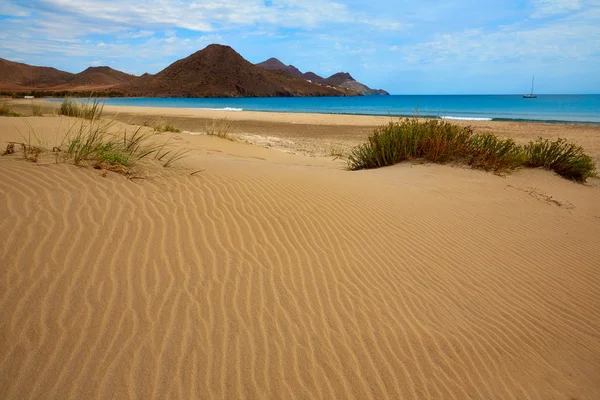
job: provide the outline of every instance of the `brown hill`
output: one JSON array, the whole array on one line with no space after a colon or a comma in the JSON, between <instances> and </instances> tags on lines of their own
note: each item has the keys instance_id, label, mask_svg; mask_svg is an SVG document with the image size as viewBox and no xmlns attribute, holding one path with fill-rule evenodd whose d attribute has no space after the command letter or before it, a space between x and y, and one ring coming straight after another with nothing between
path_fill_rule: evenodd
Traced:
<instances>
[{"instance_id":1,"label":"brown hill","mask_svg":"<svg viewBox=\"0 0 600 400\"><path fill-rule=\"evenodd\" d=\"M15 62L0 58L0 87L7 90L12 90L45 88L45 87L64 84L73 79L73 74L48 67L41 67Z\"/></svg>"},{"instance_id":2,"label":"brown hill","mask_svg":"<svg viewBox=\"0 0 600 400\"><path fill-rule=\"evenodd\" d=\"M324 80L323 79L322 77L314 73L309 71L309 72L303 74L303 77L308 80L310 80L313 82L317 82L319 83Z\"/></svg>"},{"instance_id":3,"label":"brown hill","mask_svg":"<svg viewBox=\"0 0 600 400\"><path fill-rule=\"evenodd\" d=\"M390 95L387 91L381 89L377 90L372 89L361 83L357 81L348 73L342 72L333 75L328 78L319 82L326 84L333 86L355 91L363 95Z\"/></svg>"},{"instance_id":4,"label":"brown hill","mask_svg":"<svg viewBox=\"0 0 600 400\"><path fill-rule=\"evenodd\" d=\"M0 58L0 88L7 90L46 90L50 91L67 90L101 90L114 87L117 85L135 80L137 77L118 71L106 66L98 67L90 67L78 74L74 74L48 67L39 67L10 61Z\"/></svg>"},{"instance_id":5,"label":"brown hill","mask_svg":"<svg viewBox=\"0 0 600 400\"><path fill-rule=\"evenodd\" d=\"M263 62L255 65L258 67L267 70L276 70L283 71L294 76L300 77L312 83L316 83L333 87L337 89L350 91L362 95L389 95L389 93L383 90L374 90L361 83L356 81L349 73L341 72L335 74L326 79L312 72L303 73L292 65L286 65L276 58L271 58Z\"/></svg>"},{"instance_id":6,"label":"brown hill","mask_svg":"<svg viewBox=\"0 0 600 400\"><path fill-rule=\"evenodd\" d=\"M333 96L356 95L352 90L328 88L316 85L282 71L262 69L250 63L230 47L213 44L183 59L177 61L155 75L146 75L118 87L129 95L143 96L202 97L262 97L285 96Z\"/></svg>"},{"instance_id":7,"label":"brown hill","mask_svg":"<svg viewBox=\"0 0 600 400\"><path fill-rule=\"evenodd\" d=\"M347 82L348 81L355 81L353 77L348 73L343 72L339 72L323 80L322 83L328 84L334 86L339 86L343 83Z\"/></svg>"},{"instance_id":8,"label":"brown hill","mask_svg":"<svg viewBox=\"0 0 600 400\"><path fill-rule=\"evenodd\" d=\"M119 84L129 82L134 80L138 77L114 69L107 66L100 66L96 67L90 67L75 76L73 83L82 83L95 84L101 82L105 84Z\"/></svg>"},{"instance_id":9,"label":"brown hill","mask_svg":"<svg viewBox=\"0 0 600 400\"><path fill-rule=\"evenodd\" d=\"M292 65L286 65L276 58L271 58L261 63L255 64L258 67L267 70L281 70L286 72L291 75L301 78L305 78L302 72Z\"/></svg>"},{"instance_id":10,"label":"brown hill","mask_svg":"<svg viewBox=\"0 0 600 400\"><path fill-rule=\"evenodd\" d=\"M130 82L136 79L137 77L111 68L106 66L101 66L97 67L90 67L74 76L67 84L54 86L48 89L56 90L93 89L102 89L111 88L124 83Z\"/></svg>"},{"instance_id":11,"label":"brown hill","mask_svg":"<svg viewBox=\"0 0 600 400\"><path fill-rule=\"evenodd\" d=\"M285 64L276 58L269 58L269 59L263 62L256 64L255 65L260 68L262 68L268 70L284 70L288 67Z\"/></svg>"}]
</instances>

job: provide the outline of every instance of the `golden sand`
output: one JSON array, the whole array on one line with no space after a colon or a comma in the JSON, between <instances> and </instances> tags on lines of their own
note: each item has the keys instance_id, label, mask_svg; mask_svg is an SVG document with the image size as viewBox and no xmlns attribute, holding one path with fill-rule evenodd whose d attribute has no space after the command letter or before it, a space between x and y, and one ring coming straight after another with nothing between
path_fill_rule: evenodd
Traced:
<instances>
[{"instance_id":1,"label":"golden sand","mask_svg":"<svg viewBox=\"0 0 600 400\"><path fill-rule=\"evenodd\" d=\"M49 161L30 163L13 156L0 156L0 398L5 399L264 399L600 399L600 179L581 186L543 170L519 170L505 177L453 166L402 164L377 170L349 172L341 158L299 155L218 138L182 133L173 135L172 144L193 149L191 156L170 170L149 169L148 179L130 180L121 175ZM236 134L297 138L284 126L326 126L332 133L309 141L354 143L360 136L335 137L340 126L359 128L363 117L233 114L241 117ZM30 117L29 125L51 145L72 121L63 117ZM29 129L24 119L0 117L0 147ZM598 131L590 128L581 144L592 152L600 149ZM534 139L543 124L516 133ZM577 127L551 127L564 135L576 135ZM194 115L177 120L193 133ZM253 123L271 127L247 133Z\"/></svg>"}]
</instances>

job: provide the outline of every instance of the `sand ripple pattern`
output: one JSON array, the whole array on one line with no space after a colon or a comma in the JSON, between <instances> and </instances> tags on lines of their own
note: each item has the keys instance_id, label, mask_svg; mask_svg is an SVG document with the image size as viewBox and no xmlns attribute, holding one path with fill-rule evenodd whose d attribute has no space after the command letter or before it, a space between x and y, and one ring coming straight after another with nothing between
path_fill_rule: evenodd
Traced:
<instances>
[{"instance_id":1,"label":"sand ripple pattern","mask_svg":"<svg viewBox=\"0 0 600 400\"><path fill-rule=\"evenodd\" d=\"M65 165L40 166L0 160L0 398L9 399L456 399L599 399L600 395L600 217L590 214L580 200L572 211L541 203L523 191L509 189L501 178L444 167L422 167L421 173L399 168L351 174L344 171L319 172L316 168L274 167L259 162L229 163L226 169L213 168L195 176L178 176L133 183L121 177L102 178L90 171ZM460 175L469 184L457 185L433 176L439 172ZM597 188L576 187L586 195L599 197ZM571 188L574 184L556 179L551 182Z\"/></svg>"}]
</instances>

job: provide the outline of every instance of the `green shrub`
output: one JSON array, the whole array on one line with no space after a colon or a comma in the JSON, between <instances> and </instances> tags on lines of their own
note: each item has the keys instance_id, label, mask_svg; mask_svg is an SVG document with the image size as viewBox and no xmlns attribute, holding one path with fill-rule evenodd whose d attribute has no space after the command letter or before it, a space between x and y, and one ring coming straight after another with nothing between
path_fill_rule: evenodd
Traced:
<instances>
[{"instance_id":1,"label":"green shrub","mask_svg":"<svg viewBox=\"0 0 600 400\"><path fill-rule=\"evenodd\" d=\"M511 139L501 139L491 134L484 134L482 135L475 135L471 138L470 157L468 164L474 168L497 171L513 169L523 165L525 156L522 147L518 145Z\"/></svg>"},{"instance_id":2,"label":"green shrub","mask_svg":"<svg viewBox=\"0 0 600 400\"><path fill-rule=\"evenodd\" d=\"M583 182L589 177L595 176L595 166L593 160L579 147L562 139L555 141L540 139L525 146L518 145L511 139L502 139L490 134L474 134L470 127L461 127L445 121L433 120L420 121L415 118L396 121L375 129L366 143L354 148L348 158L348 167L352 170L376 168L414 159L422 159L436 163L456 162L480 169L498 171L508 170L525 166L530 167L543 167L554 171L564 177Z\"/></svg>"},{"instance_id":3,"label":"green shrub","mask_svg":"<svg viewBox=\"0 0 600 400\"><path fill-rule=\"evenodd\" d=\"M352 151L349 157L349 168L353 170L386 166L413 159L424 159L432 162L441 163L466 155L473 132L470 127L460 127L445 121L435 120L419 121L414 118L410 119L406 118L398 122L391 122L387 125L376 129L368 139L368 143L359 146Z\"/></svg>"},{"instance_id":4,"label":"green shrub","mask_svg":"<svg viewBox=\"0 0 600 400\"><path fill-rule=\"evenodd\" d=\"M536 142L531 142L525 146L526 159L525 165L531 167L542 167L546 169L555 171L558 174L566 178L582 182L585 182L588 177L596 176L595 165L591 157L585 154L582 148L566 141L565 139L559 139L555 141L540 138Z\"/></svg>"}]
</instances>

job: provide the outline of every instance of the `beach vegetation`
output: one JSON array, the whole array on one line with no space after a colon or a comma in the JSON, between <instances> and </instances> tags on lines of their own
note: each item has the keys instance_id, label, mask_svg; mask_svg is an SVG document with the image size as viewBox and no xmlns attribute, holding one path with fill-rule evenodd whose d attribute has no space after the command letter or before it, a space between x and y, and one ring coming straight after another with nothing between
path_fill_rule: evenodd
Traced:
<instances>
[{"instance_id":1,"label":"beach vegetation","mask_svg":"<svg viewBox=\"0 0 600 400\"><path fill-rule=\"evenodd\" d=\"M473 135L472 129L468 127L460 127L445 121L433 120L420 121L415 118L407 118L397 122L392 122L376 129L368 138L368 142L353 149L348 158L349 168L353 170L361 169L376 168L394 164L407 160L422 159L433 162L442 163L464 156Z\"/></svg>"},{"instance_id":2,"label":"beach vegetation","mask_svg":"<svg viewBox=\"0 0 600 400\"><path fill-rule=\"evenodd\" d=\"M179 133L182 131L181 130L174 126L169 124L165 124L163 125L159 124L154 127L154 130L158 132L166 132Z\"/></svg>"},{"instance_id":3,"label":"beach vegetation","mask_svg":"<svg viewBox=\"0 0 600 400\"><path fill-rule=\"evenodd\" d=\"M69 98L65 98L63 101L59 110L59 114L62 115L72 117L83 118L91 120L97 119L101 117L103 111L104 103L100 99L94 98L93 99L89 98L86 103Z\"/></svg>"},{"instance_id":4,"label":"beach vegetation","mask_svg":"<svg viewBox=\"0 0 600 400\"><path fill-rule=\"evenodd\" d=\"M113 121L104 123L96 120L92 120L77 125L68 132L63 142L67 156L76 165L91 165L97 169L105 169L128 174L131 168L143 159L152 157L156 159L160 157L161 163L165 168L188 155L186 150L173 151L167 148L168 140L160 143L155 138L153 132L138 126L131 134L124 130L122 134L114 133Z\"/></svg>"},{"instance_id":5,"label":"beach vegetation","mask_svg":"<svg viewBox=\"0 0 600 400\"><path fill-rule=\"evenodd\" d=\"M525 158L525 154L522 147L516 143L513 139L503 139L491 134L479 134L471 136L470 142L466 149L469 157L468 164L474 168L487 170L500 171L514 169L523 165Z\"/></svg>"},{"instance_id":6,"label":"beach vegetation","mask_svg":"<svg viewBox=\"0 0 600 400\"><path fill-rule=\"evenodd\" d=\"M586 154L582 148L563 139L552 141L540 138L536 141L531 142L524 146L526 156L525 165L529 167L541 167L553 171L566 178L582 182L585 182L587 178L596 176L596 169L595 164L590 156Z\"/></svg>"},{"instance_id":7,"label":"beach vegetation","mask_svg":"<svg viewBox=\"0 0 600 400\"><path fill-rule=\"evenodd\" d=\"M395 164L400 162L419 159L435 163L446 163L451 162L468 165L474 168L497 172L506 171L522 167L542 167L553 171L566 178L582 182L595 174L595 166L591 157L585 154L582 148L561 139L554 141L543 139L522 146L510 139L503 139L491 134L475 134L472 128L459 126L446 121L436 119L422 120L415 118L406 118L378 128L369 136L367 142L354 148L348 158L348 169L353 170L376 168Z\"/></svg>"},{"instance_id":8,"label":"beach vegetation","mask_svg":"<svg viewBox=\"0 0 600 400\"><path fill-rule=\"evenodd\" d=\"M230 140L234 139L230 136L230 132L234 124L233 121L230 121L226 118L216 119L206 123L205 126L205 131L206 135L210 136L214 136Z\"/></svg>"},{"instance_id":9,"label":"beach vegetation","mask_svg":"<svg viewBox=\"0 0 600 400\"><path fill-rule=\"evenodd\" d=\"M188 156L191 151L192 150L185 148L174 150L170 150L168 149L163 152L158 152L155 158L161 162L162 166L166 168L170 166L177 161L182 159Z\"/></svg>"},{"instance_id":10,"label":"beach vegetation","mask_svg":"<svg viewBox=\"0 0 600 400\"><path fill-rule=\"evenodd\" d=\"M42 116L43 114L43 110L41 106L34 104L33 103L31 107L32 115L35 116Z\"/></svg>"},{"instance_id":11,"label":"beach vegetation","mask_svg":"<svg viewBox=\"0 0 600 400\"><path fill-rule=\"evenodd\" d=\"M13 106L10 104L6 102L2 102L1 104L0 102L0 116L15 117L19 117L23 116L22 114L17 112L13 111Z\"/></svg>"}]
</instances>

